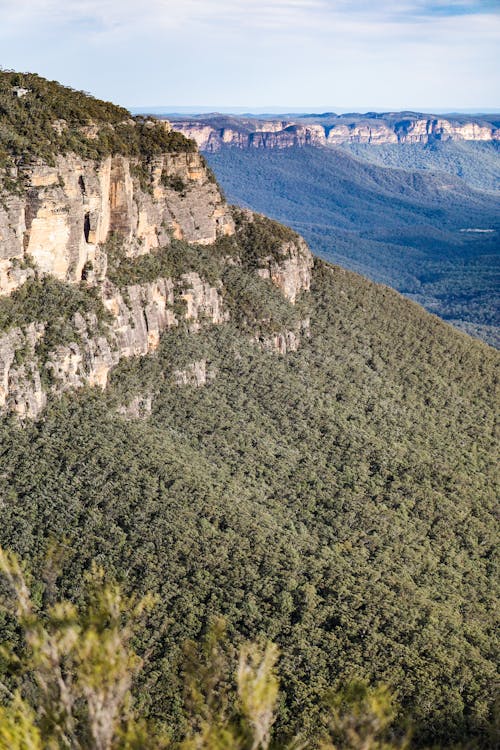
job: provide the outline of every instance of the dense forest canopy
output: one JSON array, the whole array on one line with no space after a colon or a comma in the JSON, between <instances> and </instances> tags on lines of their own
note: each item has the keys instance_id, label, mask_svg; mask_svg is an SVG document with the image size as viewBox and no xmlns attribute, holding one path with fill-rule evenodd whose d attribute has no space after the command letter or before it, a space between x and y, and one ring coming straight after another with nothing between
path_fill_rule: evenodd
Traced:
<instances>
[{"instance_id":1,"label":"dense forest canopy","mask_svg":"<svg viewBox=\"0 0 500 750\"><path fill-rule=\"evenodd\" d=\"M498 310L500 223L499 193L479 191L470 187L467 180L483 188L498 184L500 168L498 143L464 143L374 146L353 144L340 148L300 147L280 149L243 149L227 147L206 155L230 201L263 212L291 226L305 237L314 253L326 259L391 286L446 320L497 347L500 343Z\"/></svg>"},{"instance_id":2,"label":"dense forest canopy","mask_svg":"<svg viewBox=\"0 0 500 750\"><path fill-rule=\"evenodd\" d=\"M446 326L397 294L317 261L312 295L299 303L311 317L311 336L296 353L281 358L252 344L237 323L192 334L179 330L166 334L157 355L125 362L117 368L108 391L71 394L49 406L39 422L21 425L10 419L2 421L1 492L4 502L0 540L40 569L48 538L64 540L66 555L58 585L63 593L78 601L82 577L94 558L131 591L159 593L161 603L142 648L151 649L152 666L136 693L145 714L181 721L174 667L184 638L199 638L212 616L226 616L233 640L265 636L279 643L285 704L278 729L280 736L314 725L324 687L333 681L358 678L389 683L417 724L417 740L442 743L487 736L496 672L494 623L496 535L493 401L497 363L495 352ZM172 371L204 357L217 375L205 388L175 386ZM153 412L138 421L117 413L136 396L153 394ZM5 619L4 634L16 637Z\"/></svg>"}]
</instances>

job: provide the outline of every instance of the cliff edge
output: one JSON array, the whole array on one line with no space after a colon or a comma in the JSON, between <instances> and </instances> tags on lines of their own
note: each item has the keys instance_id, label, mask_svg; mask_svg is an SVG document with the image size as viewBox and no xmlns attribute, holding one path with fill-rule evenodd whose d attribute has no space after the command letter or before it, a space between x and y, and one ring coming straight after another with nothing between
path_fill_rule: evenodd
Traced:
<instances>
[{"instance_id":1,"label":"cliff edge","mask_svg":"<svg viewBox=\"0 0 500 750\"><path fill-rule=\"evenodd\" d=\"M212 173L192 142L154 118L132 118L124 111L35 76L0 73L0 95L4 137L0 157L0 411L12 411L23 417L36 417L44 407L48 394L86 385L105 387L111 369L124 357L143 355L157 349L162 331L183 324L192 332L207 324L217 325L230 320L235 281L234 269L280 291L285 306L293 306L301 292L309 288L312 256L304 241L292 231L249 212L236 211L227 205ZM257 313L248 333L257 341L281 353L297 346L305 323L299 320L289 329ZM31 141L29 131L37 127L35 113L39 112L39 129L46 137ZM180 384L189 379L182 372L176 376Z\"/></svg>"}]
</instances>

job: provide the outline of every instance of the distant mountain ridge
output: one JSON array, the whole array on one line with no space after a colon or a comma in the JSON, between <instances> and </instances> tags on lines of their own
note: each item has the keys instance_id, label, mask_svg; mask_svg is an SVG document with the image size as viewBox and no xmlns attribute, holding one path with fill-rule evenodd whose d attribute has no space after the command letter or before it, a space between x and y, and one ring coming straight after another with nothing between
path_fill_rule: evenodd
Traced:
<instances>
[{"instance_id":1,"label":"distant mountain ridge","mask_svg":"<svg viewBox=\"0 0 500 750\"><path fill-rule=\"evenodd\" d=\"M451 115L443 117L407 111L382 113L350 114L321 113L261 119L250 116L233 116L216 113L168 120L173 128L194 141L206 155L231 202L271 215L305 236L315 254L397 289L448 321L495 346L500 346L497 296L498 280L500 165L500 121L496 115Z\"/></svg>"},{"instance_id":2,"label":"distant mountain ridge","mask_svg":"<svg viewBox=\"0 0 500 750\"><path fill-rule=\"evenodd\" d=\"M487 142L500 140L500 119L495 116L480 116L473 118L461 115L447 117L409 112L391 113L371 113L338 115L331 113L300 115L293 119L282 117L261 119L214 114L194 117L188 116L171 120L173 127L188 137L194 139L201 150L212 152L229 145L241 148L284 148L309 145L330 146L353 143L362 144L427 144L439 141L476 141Z\"/></svg>"}]
</instances>

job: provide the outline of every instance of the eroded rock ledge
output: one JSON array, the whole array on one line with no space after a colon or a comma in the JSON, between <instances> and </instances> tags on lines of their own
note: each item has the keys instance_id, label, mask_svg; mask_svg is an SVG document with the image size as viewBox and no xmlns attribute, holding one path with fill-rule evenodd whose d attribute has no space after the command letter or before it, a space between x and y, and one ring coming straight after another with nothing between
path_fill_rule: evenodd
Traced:
<instances>
[{"instance_id":1,"label":"eroded rock ledge","mask_svg":"<svg viewBox=\"0 0 500 750\"><path fill-rule=\"evenodd\" d=\"M163 332L185 320L190 330L194 332L203 324L220 324L228 319L228 314L224 312L220 287L213 287L194 273L184 274L176 283L171 279L160 279L148 284L129 286L121 290L107 281L102 286L103 303L111 316L104 328L94 314L83 315L77 312L73 319L74 341L56 346L46 353L43 346L47 328L47 322L32 323L22 329L16 327L0 337L0 411L12 411L21 417L36 417L45 405L48 393L60 393L87 385L105 387L111 370L124 357L143 356L156 350ZM177 303L183 313L174 312Z\"/></svg>"},{"instance_id":2,"label":"eroded rock ledge","mask_svg":"<svg viewBox=\"0 0 500 750\"><path fill-rule=\"evenodd\" d=\"M222 277L224 268L236 266L278 288L287 304L294 305L300 293L309 290L313 258L305 242L294 233L250 212L233 211L227 206L199 154L169 154L149 164L146 190L129 159L114 156L97 165L72 156L59 160L57 166L36 165L30 173L24 194L7 194L4 207L0 208L1 256L0 294L6 299L29 280L52 277L77 288L94 288L102 315L80 309L65 323L63 340L54 340L54 321L42 319L10 327L0 334L0 413L12 412L25 419L39 416L50 394L56 395L86 385L105 388L111 371L122 358L150 355L158 348L162 333L183 323L193 335L205 326L225 324L231 317L222 278L207 280L201 272L181 268L177 274L136 283L115 283L107 275L110 259L108 238L118 236L120 251L134 268L146 254L162 253L177 239L182 239L181 247L205 248L208 254L224 236L231 245L231 255L217 259ZM272 252L264 252L250 263L248 243L245 251L239 246L234 216L247 227L266 222L266 231L272 237ZM291 330L283 329L264 336L257 331L250 337L265 348L283 354L296 349L308 326L302 320ZM175 371L178 385L205 385L214 375L200 360ZM272 236L274 226L279 238Z\"/></svg>"},{"instance_id":3,"label":"eroded rock ledge","mask_svg":"<svg viewBox=\"0 0 500 750\"><path fill-rule=\"evenodd\" d=\"M172 238L181 239L191 243L212 244L218 237L235 233L232 217L210 172L199 153L183 152L154 157L146 163L120 156L109 157L100 162L82 159L76 155L60 156L53 167L40 162L28 168L18 167L8 179L17 181L19 188L16 192L1 189L0 218L0 294L8 294L25 281L27 272L19 267L26 261L33 263L41 271L64 281L75 282L91 271L98 278L104 278L106 272L100 248L111 233L119 233L125 242L128 256L139 255L169 244Z\"/></svg>"},{"instance_id":4,"label":"eroded rock ledge","mask_svg":"<svg viewBox=\"0 0 500 750\"><path fill-rule=\"evenodd\" d=\"M265 148L280 149L299 146L334 146L346 143L383 144L426 144L438 141L500 141L500 129L491 125L474 121L463 123L455 122L442 118L418 117L416 118L404 118L393 124L368 119L330 125L310 123L306 124L275 120L265 121L241 119L241 126L234 124L225 126L222 122L212 125L210 121L182 119L174 122L175 128L191 139L195 140L201 150L211 152L218 151L224 146L231 146L241 148Z\"/></svg>"}]
</instances>

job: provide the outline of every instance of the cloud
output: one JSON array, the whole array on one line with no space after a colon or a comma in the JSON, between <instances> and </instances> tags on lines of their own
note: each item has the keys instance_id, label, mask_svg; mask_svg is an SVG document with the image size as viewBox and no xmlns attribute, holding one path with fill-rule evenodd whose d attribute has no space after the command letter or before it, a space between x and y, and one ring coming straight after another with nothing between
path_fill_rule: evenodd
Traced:
<instances>
[{"instance_id":1,"label":"cloud","mask_svg":"<svg viewBox=\"0 0 500 750\"><path fill-rule=\"evenodd\" d=\"M147 0L143 4L135 0L0 0L1 64L19 69L30 69L129 104L158 100L182 101L184 96L200 101L262 101L295 100L297 104L312 98L340 102L389 99L432 101L439 103L445 96L456 102L495 101L499 59L495 51L500 33L500 7L497 0Z\"/></svg>"},{"instance_id":2,"label":"cloud","mask_svg":"<svg viewBox=\"0 0 500 750\"><path fill-rule=\"evenodd\" d=\"M214 24L231 22L233 20L258 22L260 18L266 23L271 19L280 19L285 23L292 23L328 6L326 0L149 0L146 6L133 0L0 0L0 12L4 25L29 24L42 20L56 24L72 24L91 19L104 30L119 27L128 27L154 24L163 28L178 27L187 23L202 21L209 21Z\"/></svg>"},{"instance_id":3,"label":"cloud","mask_svg":"<svg viewBox=\"0 0 500 750\"><path fill-rule=\"evenodd\" d=\"M89 25L103 33L119 30L132 32L146 28L167 29L184 27L190 24L207 24L213 27L247 24L251 27L272 28L278 30L318 28L322 26L362 20L372 22L374 29L385 24L407 24L412 22L435 21L437 17L490 14L500 13L500 7L497 0L402 0L396 3L392 0L275 0L149 0L145 5L133 0L0 0L0 14L4 31L41 22L58 27L67 26Z\"/></svg>"}]
</instances>

